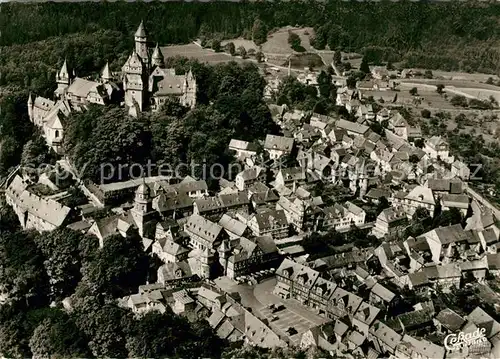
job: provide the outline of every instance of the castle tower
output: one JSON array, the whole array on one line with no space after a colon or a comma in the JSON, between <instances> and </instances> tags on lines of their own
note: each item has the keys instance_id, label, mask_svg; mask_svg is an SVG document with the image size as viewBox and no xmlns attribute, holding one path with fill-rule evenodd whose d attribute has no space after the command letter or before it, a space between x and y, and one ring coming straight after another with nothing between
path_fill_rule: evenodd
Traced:
<instances>
[{"instance_id":1,"label":"castle tower","mask_svg":"<svg viewBox=\"0 0 500 359\"><path fill-rule=\"evenodd\" d=\"M148 221L151 214L153 213L151 193L149 187L143 182L137 189L135 193L134 206L131 211L131 214L138 228L139 233L142 238L144 235L144 224Z\"/></svg>"},{"instance_id":2,"label":"castle tower","mask_svg":"<svg viewBox=\"0 0 500 359\"><path fill-rule=\"evenodd\" d=\"M147 44L147 36L143 22L142 20L135 34L135 51L139 56L142 60L145 65L149 65L149 58Z\"/></svg>"},{"instance_id":3,"label":"castle tower","mask_svg":"<svg viewBox=\"0 0 500 359\"><path fill-rule=\"evenodd\" d=\"M185 106L193 108L196 104L196 95L197 87L196 80L193 74L191 68L187 74L186 73L185 80L183 86L183 94L181 99L181 103L184 107Z\"/></svg>"},{"instance_id":4,"label":"castle tower","mask_svg":"<svg viewBox=\"0 0 500 359\"><path fill-rule=\"evenodd\" d=\"M152 66L154 66L162 68L164 67L164 58L162 53L160 49L159 48L158 43L157 43L153 53L152 56Z\"/></svg>"},{"instance_id":5,"label":"castle tower","mask_svg":"<svg viewBox=\"0 0 500 359\"><path fill-rule=\"evenodd\" d=\"M33 121L33 108L34 104L32 98L31 91L29 94L28 102L27 102L29 118L32 123Z\"/></svg>"},{"instance_id":6,"label":"castle tower","mask_svg":"<svg viewBox=\"0 0 500 359\"><path fill-rule=\"evenodd\" d=\"M134 50L125 63L122 68L123 78L123 85L125 93L125 104L129 109L138 105L139 111L143 111L143 108L146 102L147 92L147 70L141 59L135 50Z\"/></svg>"},{"instance_id":7,"label":"castle tower","mask_svg":"<svg viewBox=\"0 0 500 359\"><path fill-rule=\"evenodd\" d=\"M67 63L66 58L65 60L60 71L56 74L56 81L58 86L55 92L56 97L61 98L66 92L66 91L70 84L70 77L67 66Z\"/></svg>"},{"instance_id":8,"label":"castle tower","mask_svg":"<svg viewBox=\"0 0 500 359\"><path fill-rule=\"evenodd\" d=\"M103 83L107 83L111 81L112 79L111 73L109 68L109 64L107 61L106 64L101 74L101 79Z\"/></svg>"}]
</instances>

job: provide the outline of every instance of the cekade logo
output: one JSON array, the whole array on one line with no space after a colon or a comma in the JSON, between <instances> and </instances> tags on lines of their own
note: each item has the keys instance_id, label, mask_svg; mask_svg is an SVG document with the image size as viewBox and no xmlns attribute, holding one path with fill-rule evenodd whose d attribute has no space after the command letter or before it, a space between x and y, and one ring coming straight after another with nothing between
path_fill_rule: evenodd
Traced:
<instances>
[{"instance_id":1,"label":"cekade logo","mask_svg":"<svg viewBox=\"0 0 500 359\"><path fill-rule=\"evenodd\" d=\"M483 343L487 341L485 334L486 330L485 328L477 328L474 332L468 333L460 332L457 334L450 334L445 337L444 344L445 348L450 351L455 351L475 344L479 344Z\"/></svg>"}]
</instances>

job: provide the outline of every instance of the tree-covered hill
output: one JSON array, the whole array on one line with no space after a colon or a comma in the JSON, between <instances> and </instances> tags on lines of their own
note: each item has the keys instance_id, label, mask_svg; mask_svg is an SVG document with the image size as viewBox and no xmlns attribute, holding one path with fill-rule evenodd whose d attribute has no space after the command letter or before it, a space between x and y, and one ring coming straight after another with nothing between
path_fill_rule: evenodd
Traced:
<instances>
[{"instance_id":1,"label":"tree-covered hill","mask_svg":"<svg viewBox=\"0 0 500 359\"><path fill-rule=\"evenodd\" d=\"M1 4L0 17L0 46L24 44L70 34L93 34L100 42L98 30L118 31L124 37L118 36L117 45L121 50L131 45L137 24L143 19L151 35L151 40L163 44L189 42L201 35L229 38L239 36L251 38L255 20L259 18L267 31L289 25L312 26L316 30L315 47L322 48L326 45L348 51L369 51L373 60L404 60L408 65L453 70L457 69L497 72L499 68L500 5L494 3L474 2L427 2L391 1L373 2L350 2L334 0L324 2L293 1L254 2L212 2L208 3L188 2L106 2L22 4L16 3ZM65 48L62 41L59 51ZM102 46L110 45L106 40ZM4 65L8 57L0 63Z\"/></svg>"}]
</instances>

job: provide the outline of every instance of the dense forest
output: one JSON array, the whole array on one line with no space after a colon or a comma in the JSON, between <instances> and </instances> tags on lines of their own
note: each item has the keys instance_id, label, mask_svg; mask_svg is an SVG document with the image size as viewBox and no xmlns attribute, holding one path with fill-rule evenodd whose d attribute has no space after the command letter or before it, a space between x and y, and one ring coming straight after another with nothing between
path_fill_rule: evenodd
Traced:
<instances>
[{"instance_id":1,"label":"dense forest","mask_svg":"<svg viewBox=\"0 0 500 359\"><path fill-rule=\"evenodd\" d=\"M370 2L349 2L341 1L313 2L305 1L184 3L136 2L120 2L101 3L31 4L3 3L0 15L2 56L0 60L0 84L12 83L36 86L41 71L51 80L56 67L65 56L74 63L78 74L82 74L102 67L106 60L110 60L115 68L123 63L126 50L131 48L134 32L142 18L154 41L161 44L187 43L201 36L227 38L241 36L254 39L258 43L265 41L265 32L287 25L313 26L316 34L311 40L316 48L321 49L328 45L331 49L362 52L373 62L386 61L402 61L405 65L452 70L477 71L497 73L499 68L500 5L480 2Z\"/></svg>"}]
</instances>

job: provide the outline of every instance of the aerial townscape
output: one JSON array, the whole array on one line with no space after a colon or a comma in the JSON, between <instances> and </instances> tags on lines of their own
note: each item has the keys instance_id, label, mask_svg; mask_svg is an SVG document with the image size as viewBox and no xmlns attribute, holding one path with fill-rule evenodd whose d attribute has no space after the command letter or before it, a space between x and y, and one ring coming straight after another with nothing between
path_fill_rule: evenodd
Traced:
<instances>
[{"instance_id":1,"label":"aerial townscape","mask_svg":"<svg viewBox=\"0 0 500 359\"><path fill-rule=\"evenodd\" d=\"M441 2L291 2L138 3L0 4L0 357L5 358L288 358L492 359L500 357L500 77L500 8L497 4Z\"/></svg>"}]
</instances>

